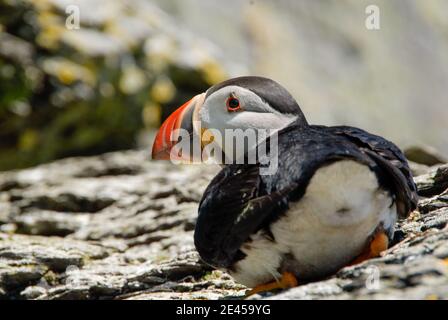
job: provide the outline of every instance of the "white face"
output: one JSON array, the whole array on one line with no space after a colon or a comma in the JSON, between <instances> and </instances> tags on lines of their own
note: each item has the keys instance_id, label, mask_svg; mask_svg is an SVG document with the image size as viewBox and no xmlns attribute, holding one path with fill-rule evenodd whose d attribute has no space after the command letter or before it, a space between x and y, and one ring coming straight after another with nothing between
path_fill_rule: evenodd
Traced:
<instances>
[{"instance_id":1,"label":"white face","mask_svg":"<svg viewBox=\"0 0 448 320\"><path fill-rule=\"evenodd\" d=\"M291 114L283 114L274 109L257 95L250 90L237 86L226 86L208 96L199 113L199 118L201 122L201 127L209 129L216 129L223 133L225 129L274 129L279 130L287 126L296 119L296 116ZM230 111L228 105L228 99L232 97L239 102L239 108L234 111Z\"/></svg>"},{"instance_id":2,"label":"white face","mask_svg":"<svg viewBox=\"0 0 448 320\"><path fill-rule=\"evenodd\" d=\"M297 115L287 114L283 114L273 108L259 96L250 90L237 86L226 86L208 96L199 111L198 117L202 129L211 129L213 138L214 145L218 145L218 150L223 150L227 159L241 159L246 154L255 154L248 151L255 151L258 144L275 132L287 126L297 118ZM221 153L216 151L210 158L215 160L218 163L222 163L219 158ZM203 140L210 141L210 138L206 138L202 135Z\"/></svg>"}]
</instances>

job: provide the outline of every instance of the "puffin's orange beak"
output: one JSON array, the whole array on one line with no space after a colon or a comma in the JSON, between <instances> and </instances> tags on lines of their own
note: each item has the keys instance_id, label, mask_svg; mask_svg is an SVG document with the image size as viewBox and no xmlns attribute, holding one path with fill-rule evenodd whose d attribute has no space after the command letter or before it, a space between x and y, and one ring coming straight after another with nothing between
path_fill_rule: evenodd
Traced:
<instances>
[{"instance_id":1,"label":"puffin's orange beak","mask_svg":"<svg viewBox=\"0 0 448 320\"><path fill-rule=\"evenodd\" d=\"M164 121L157 134L152 149L152 158L156 160L168 160L172 159L171 149L179 142L179 136L177 130L182 129L187 131L192 139L195 134L195 122L199 120L198 113L204 101L205 93L196 96L184 104L175 111ZM181 155L181 159L187 161L192 161L190 155ZM179 158L175 159L179 161Z\"/></svg>"}]
</instances>

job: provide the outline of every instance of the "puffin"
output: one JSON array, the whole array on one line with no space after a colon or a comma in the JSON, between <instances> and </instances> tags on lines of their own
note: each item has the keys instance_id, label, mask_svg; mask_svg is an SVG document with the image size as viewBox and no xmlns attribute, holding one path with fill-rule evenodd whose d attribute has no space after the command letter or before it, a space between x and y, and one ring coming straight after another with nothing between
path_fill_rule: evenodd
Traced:
<instances>
[{"instance_id":1,"label":"puffin","mask_svg":"<svg viewBox=\"0 0 448 320\"><path fill-rule=\"evenodd\" d=\"M352 126L326 126L309 124L297 102L285 88L274 80L258 76L245 76L230 79L210 87L206 92L199 94L183 105L166 119L157 133L152 150L152 159L188 162L209 162L212 157L201 160L188 149L174 151L181 142L196 144L202 152L220 132L223 137L226 130L264 130L269 133L265 139L256 140L255 148L243 143L242 157L225 157L220 171L207 187L199 204L198 215L194 233L194 244L202 260L214 268L227 272L238 282L250 288L249 295L280 289L284 289L330 277L342 268L377 257L388 248L394 236L394 227L398 219L406 218L417 206L418 197L415 184L406 158L396 145L382 137ZM245 156L252 148L258 149L262 146L269 159L276 159L275 171L263 174L263 156L249 162ZM224 154L236 151L225 147L229 144L220 142L214 154Z\"/></svg>"}]
</instances>

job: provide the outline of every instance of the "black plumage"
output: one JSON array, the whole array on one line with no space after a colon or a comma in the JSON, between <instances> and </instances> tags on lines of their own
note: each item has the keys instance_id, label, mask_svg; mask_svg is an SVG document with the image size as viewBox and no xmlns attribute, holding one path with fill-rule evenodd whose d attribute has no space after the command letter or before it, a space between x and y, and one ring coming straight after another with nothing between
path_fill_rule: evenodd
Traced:
<instances>
[{"instance_id":1,"label":"black plumage","mask_svg":"<svg viewBox=\"0 0 448 320\"><path fill-rule=\"evenodd\" d=\"M308 184L316 171L323 166L344 159L351 159L366 165L376 174L381 188L388 191L396 204L399 215L405 217L416 208L417 202L416 188L407 162L401 151L390 141L357 128L342 126L335 127L309 126L300 120L279 132L278 139L278 169L274 175L259 175L260 165L236 164L226 166L211 182L205 192L199 206L199 213L194 238L196 248L204 261L214 266L229 269L244 256L240 248L256 231L265 230L267 237L271 236L269 226L286 212L292 202L299 201L306 191Z\"/></svg>"},{"instance_id":2,"label":"black plumage","mask_svg":"<svg viewBox=\"0 0 448 320\"><path fill-rule=\"evenodd\" d=\"M263 128L270 128L272 117L289 123L279 127L277 148L269 149L270 143L263 144L268 148L269 158L278 158L278 168L270 175L261 175L262 164L227 164L208 186L200 203L194 238L195 245L203 260L213 266L227 270L241 283L252 286L277 278L282 272L289 272L305 281L328 275L361 256L364 244L368 250L379 234L381 239L392 238L397 217L404 218L416 208L418 199L415 185L407 161L398 147L386 139L357 128L345 126L325 126L309 125L298 104L286 89L273 80L261 77L240 77L225 81L209 89L206 93L202 108L208 112L223 110L225 95L239 95L254 102L264 104L258 110L252 106L249 114L252 118L245 117L243 104L240 117L250 123L256 123ZM214 125L212 120L233 119L231 127L238 123L243 128L248 127L233 112L229 115L215 112L216 119L208 119L206 123ZM387 240L380 240L381 251L387 248ZM266 110L270 110L270 116L266 116ZM359 201L353 198L360 194Z\"/></svg>"},{"instance_id":3,"label":"black plumage","mask_svg":"<svg viewBox=\"0 0 448 320\"><path fill-rule=\"evenodd\" d=\"M296 124L307 125L307 121L297 102L287 90L276 82L269 78L250 76L244 76L242 77L238 77L226 80L214 86L207 90L205 99L212 94L224 87L233 85L247 89L256 94L265 101L272 107L281 113L288 114L293 114L297 116Z\"/></svg>"}]
</instances>

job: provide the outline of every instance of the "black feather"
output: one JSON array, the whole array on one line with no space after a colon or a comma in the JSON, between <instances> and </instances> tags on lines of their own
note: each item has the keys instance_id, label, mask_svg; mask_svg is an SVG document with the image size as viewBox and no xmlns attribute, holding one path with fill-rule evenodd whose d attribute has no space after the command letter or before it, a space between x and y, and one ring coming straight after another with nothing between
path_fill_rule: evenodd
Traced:
<instances>
[{"instance_id":1,"label":"black feather","mask_svg":"<svg viewBox=\"0 0 448 320\"><path fill-rule=\"evenodd\" d=\"M403 218L415 209L417 198L415 185L405 158L401 152L393 143L359 129L348 127L336 127L310 126L305 128L299 123L280 131L278 139L278 169L274 175L259 175L260 165L230 165L224 168L213 180L205 191L199 207L199 214L195 231L195 246L204 261L216 267L230 267L242 256L239 248L255 233L262 229L269 231L270 224L278 219L288 210L290 201L298 201L302 198L313 175L321 167L340 160L349 159L365 164L377 175L380 186L391 193L396 200L399 213Z\"/></svg>"}]
</instances>

